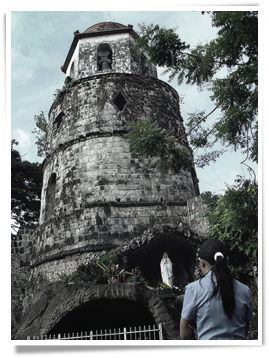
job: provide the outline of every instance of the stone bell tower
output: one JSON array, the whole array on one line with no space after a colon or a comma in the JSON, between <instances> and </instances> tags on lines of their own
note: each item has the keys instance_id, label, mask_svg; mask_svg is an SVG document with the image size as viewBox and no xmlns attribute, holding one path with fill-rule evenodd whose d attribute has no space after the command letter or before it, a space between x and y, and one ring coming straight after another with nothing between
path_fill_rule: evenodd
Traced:
<instances>
[{"instance_id":1,"label":"stone bell tower","mask_svg":"<svg viewBox=\"0 0 269 358\"><path fill-rule=\"evenodd\" d=\"M152 121L156 120L173 135L180 136L184 131L177 92L165 82L158 80L155 66L148 62L146 56L141 56L132 48L136 35L131 25L126 26L116 23L106 22L92 26L82 33L76 32L62 70L66 75L66 83L73 81L73 85L59 104L53 105L49 113L50 129L49 141L53 150L43 163L43 182L40 224L42 231L35 260L44 262L51 256L67 255L79 251L90 252L118 246L123 241L142 234L146 229L156 224L173 224L186 221L186 206L187 200L199 194L194 169L184 170L179 174L162 179L152 168L148 159L141 160L131 153L127 140L122 136L130 130L129 123L147 118Z\"/></svg>"},{"instance_id":2,"label":"stone bell tower","mask_svg":"<svg viewBox=\"0 0 269 358\"><path fill-rule=\"evenodd\" d=\"M52 285L47 290L46 285L58 284L60 273L72 274L80 264L97 259L110 249L121 247L127 251L129 243L138 238L143 238L144 233L154 227L160 242L159 246L153 237L131 244L133 251L136 246L138 254L132 262L136 265L148 261L147 246L141 254L141 245L147 242L155 253L151 258L153 270L148 272L145 263L144 272L152 286L159 281L159 261L165 247L171 246L171 255L178 264L173 267L185 284L192 276L195 269L190 269L190 263L195 262L195 251L188 245L191 226L190 212L199 193L198 183L194 167L184 170L177 175L171 175L161 178L151 165L151 159L140 159L130 151L129 145L124 135L130 131L130 123L145 119L156 121L171 134L178 137L184 134L184 128L179 106L179 96L171 86L157 78L157 71L154 65L149 63L146 55L141 55L135 51L133 45L137 36L131 25L126 26L112 22L103 22L90 27L82 33L76 31L65 61L61 69L66 75L65 86L51 107L49 114L49 135L50 153L43 162L43 183L39 226L24 239L26 249L20 259L23 265L29 269L31 282L38 282L37 289L43 288L43 293L52 295ZM61 304L53 314L48 312L48 319L38 317L38 325L26 324L30 305L36 300L32 294L26 297L23 303L24 316L17 337L24 337L26 333L35 331L46 332L66 313L67 306ZM77 291L68 286L70 308L76 299ZM173 232L171 236L164 227L170 227ZM156 230L156 226L162 227L162 233ZM191 259L186 259L186 251L191 255ZM55 299L57 304L57 289L55 289ZM183 227L188 227L188 233L184 232ZM39 285L39 277L43 277Z\"/></svg>"}]
</instances>

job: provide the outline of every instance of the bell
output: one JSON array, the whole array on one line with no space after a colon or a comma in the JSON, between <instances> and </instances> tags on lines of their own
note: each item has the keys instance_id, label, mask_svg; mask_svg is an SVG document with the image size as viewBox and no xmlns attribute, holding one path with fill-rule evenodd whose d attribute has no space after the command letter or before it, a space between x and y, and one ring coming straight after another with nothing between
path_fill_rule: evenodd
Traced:
<instances>
[{"instance_id":1,"label":"bell","mask_svg":"<svg viewBox=\"0 0 269 358\"><path fill-rule=\"evenodd\" d=\"M101 69L102 71L110 69L110 66L108 62L104 61L103 63L102 61L102 65Z\"/></svg>"}]
</instances>

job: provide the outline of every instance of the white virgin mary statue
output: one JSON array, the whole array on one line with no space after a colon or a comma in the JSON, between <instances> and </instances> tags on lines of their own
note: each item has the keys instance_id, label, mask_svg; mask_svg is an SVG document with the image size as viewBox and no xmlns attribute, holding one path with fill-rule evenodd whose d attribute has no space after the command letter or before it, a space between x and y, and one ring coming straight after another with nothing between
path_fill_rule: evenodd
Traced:
<instances>
[{"instance_id":1,"label":"white virgin mary statue","mask_svg":"<svg viewBox=\"0 0 269 358\"><path fill-rule=\"evenodd\" d=\"M160 263L162 279L163 282L172 288L173 284L173 279L172 264L171 260L168 258L168 254L165 252L163 255L163 257Z\"/></svg>"}]
</instances>

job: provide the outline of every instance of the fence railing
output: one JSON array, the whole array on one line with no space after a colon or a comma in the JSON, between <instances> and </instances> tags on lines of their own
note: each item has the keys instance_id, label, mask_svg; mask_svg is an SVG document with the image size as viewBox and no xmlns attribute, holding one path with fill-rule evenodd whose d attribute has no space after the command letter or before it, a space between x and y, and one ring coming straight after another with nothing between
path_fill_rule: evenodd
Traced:
<instances>
[{"instance_id":1,"label":"fence railing","mask_svg":"<svg viewBox=\"0 0 269 358\"><path fill-rule=\"evenodd\" d=\"M161 322L157 328L154 324L151 329L149 325L148 328L139 326L137 329L136 327L128 329L128 332L126 328L115 330L105 330L95 331L95 334L92 330L89 333L85 332L68 334L48 335L32 336L34 337L27 336L27 340L163 340L162 325Z\"/></svg>"}]
</instances>

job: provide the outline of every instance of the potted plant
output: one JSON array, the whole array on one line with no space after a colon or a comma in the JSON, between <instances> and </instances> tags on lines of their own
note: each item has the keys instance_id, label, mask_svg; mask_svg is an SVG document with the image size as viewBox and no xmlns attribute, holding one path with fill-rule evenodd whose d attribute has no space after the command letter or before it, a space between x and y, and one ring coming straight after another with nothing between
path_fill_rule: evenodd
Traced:
<instances>
[{"instance_id":1,"label":"potted plant","mask_svg":"<svg viewBox=\"0 0 269 358\"><path fill-rule=\"evenodd\" d=\"M138 266L134 269L132 269L132 278L133 282L140 282L140 280L142 276L141 271L140 271Z\"/></svg>"},{"instance_id":2,"label":"potted plant","mask_svg":"<svg viewBox=\"0 0 269 358\"><path fill-rule=\"evenodd\" d=\"M137 267L131 270L131 272L125 272L131 276L125 281L128 283L132 282L135 283L140 283L140 282L144 284L144 285L148 285L148 283L144 277L143 277L141 272L138 266Z\"/></svg>"},{"instance_id":3,"label":"potted plant","mask_svg":"<svg viewBox=\"0 0 269 358\"><path fill-rule=\"evenodd\" d=\"M77 269L77 271L83 279L84 282L91 282L96 283L101 281L102 279L102 272L96 262L95 261L93 262L88 262L84 264L81 264Z\"/></svg>"},{"instance_id":4,"label":"potted plant","mask_svg":"<svg viewBox=\"0 0 269 358\"><path fill-rule=\"evenodd\" d=\"M109 284L114 283L116 283L120 281L125 281L125 275L130 273L124 271L126 270L120 268L119 264L115 264L111 259L108 264L109 265L105 265L105 264L101 262L97 262L97 264L103 271L103 276L107 278Z\"/></svg>"}]
</instances>

